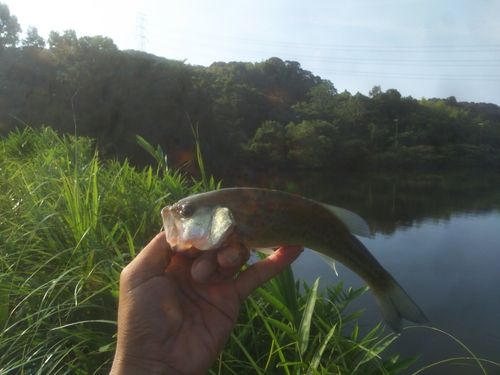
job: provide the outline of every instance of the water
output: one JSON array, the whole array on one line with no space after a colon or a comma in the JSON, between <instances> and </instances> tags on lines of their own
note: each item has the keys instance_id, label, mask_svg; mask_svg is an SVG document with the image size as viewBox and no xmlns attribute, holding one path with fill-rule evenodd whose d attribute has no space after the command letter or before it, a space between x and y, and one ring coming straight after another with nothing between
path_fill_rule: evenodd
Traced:
<instances>
[{"instance_id":1,"label":"water","mask_svg":"<svg viewBox=\"0 0 500 375\"><path fill-rule=\"evenodd\" d=\"M328 176L324 174L291 174L269 178L264 181L249 181L247 185L276 188L297 193L328 203L350 209L366 219L372 232L372 237L360 239L387 270L392 274L426 314L431 326L447 333L425 328L408 328L390 347L389 353L401 353L403 357L421 355L419 359L409 373L442 360L447 362L427 369L423 374L482 374L473 361L446 361L453 358L472 357L470 353L446 333L465 344L477 357L500 363L500 177L494 173L469 172L424 174ZM362 287L364 282L348 269L338 264L339 279L323 261L310 252L299 258L293 265L295 275L311 283L320 275L322 283L345 281L345 286ZM367 309L359 322L367 330L380 322L382 317L369 291L351 305L352 310ZM500 374L500 367L484 364L490 374Z\"/></svg>"}]
</instances>

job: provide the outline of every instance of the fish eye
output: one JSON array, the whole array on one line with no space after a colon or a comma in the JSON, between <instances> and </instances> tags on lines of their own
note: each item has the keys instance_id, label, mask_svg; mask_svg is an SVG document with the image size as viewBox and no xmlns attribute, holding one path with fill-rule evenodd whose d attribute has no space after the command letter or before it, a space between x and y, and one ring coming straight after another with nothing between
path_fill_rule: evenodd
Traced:
<instances>
[{"instance_id":1,"label":"fish eye","mask_svg":"<svg viewBox=\"0 0 500 375\"><path fill-rule=\"evenodd\" d=\"M194 209L192 205L188 204L183 204L181 208L181 215L186 218L192 216L194 213Z\"/></svg>"}]
</instances>

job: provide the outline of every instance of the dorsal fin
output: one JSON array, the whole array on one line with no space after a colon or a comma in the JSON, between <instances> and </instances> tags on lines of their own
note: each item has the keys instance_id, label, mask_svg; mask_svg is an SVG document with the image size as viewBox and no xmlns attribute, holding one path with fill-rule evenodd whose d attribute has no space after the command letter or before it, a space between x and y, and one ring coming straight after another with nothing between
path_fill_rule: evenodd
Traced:
<instances>
[{"instance_id":1,"label":"dorsal fin","mask_svg":"<svg viewBox=\"0 0 500 375\"><path fill-rule=\"evenodd\" d=\"M360 216L348 210L338 207L322 203L323 206L329 210L341 221L345 224L351 233L359 236L366 237L370 237L370 233L368 225Z\"/></svg>"}]
</instances>

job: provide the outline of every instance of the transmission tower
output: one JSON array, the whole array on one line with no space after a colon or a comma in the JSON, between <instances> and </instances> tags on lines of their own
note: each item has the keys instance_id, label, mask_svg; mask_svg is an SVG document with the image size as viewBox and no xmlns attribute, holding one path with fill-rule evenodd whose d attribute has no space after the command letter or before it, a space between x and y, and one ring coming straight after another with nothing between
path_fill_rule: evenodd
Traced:
<instances>
[{"instance_id":1,"label":"transmission tower","mask_svg":"<svg viewBox=\"0 0 500 375\"><path fill-rule=\"evenodd\" d=\"M136 26L137 36L136 36L139 42L139 50L144 52L146 51L147 37L147 21L145 15L142 13L138 13L138 17L137 15L136 20L137 25Z\"/></svg>"}]
</instances>

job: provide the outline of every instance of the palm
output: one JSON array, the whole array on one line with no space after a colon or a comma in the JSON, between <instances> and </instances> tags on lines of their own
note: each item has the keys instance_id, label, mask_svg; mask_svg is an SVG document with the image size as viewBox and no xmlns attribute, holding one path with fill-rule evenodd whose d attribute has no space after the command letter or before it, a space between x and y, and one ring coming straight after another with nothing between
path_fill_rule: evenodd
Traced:
<instances>
[{"instance_id":1,"label":"palm","mask_svg":"<svg viewBox=\"0 0 500 375\"><path fill-rule=\"evenodd\" d=\"M147 319L150 332L156 332L157 342L152 344L159 346L154 352L157 360L162 361L180 373L194 373L194 367L199 367L200 363L205 363L207 367L214 361L224 345L234 326L237 317L240 301L232 279L219 282L213 281L207 284L200 283L192 279L190 272L192 260L181 256L175 256L165 275L152 280L152 285L145 286L144 290L151 287L150 291L137 289L137 292L144 296L144 311L148 311L150 315ZM137 327L144 331L144 322ZM160 326L162 331L157 332ZM167 320L170 324L166 325Z\"/></svg>"}]
</instances>

